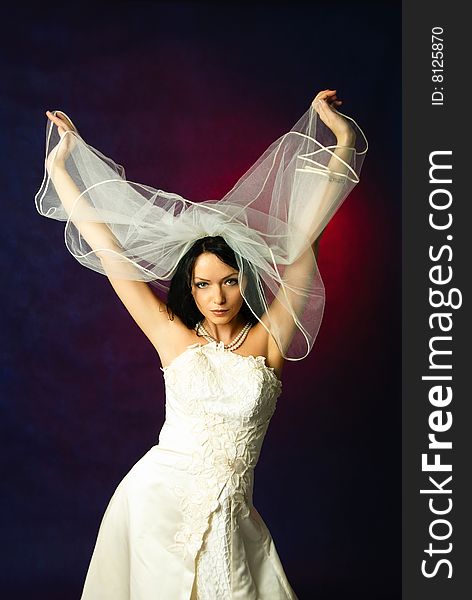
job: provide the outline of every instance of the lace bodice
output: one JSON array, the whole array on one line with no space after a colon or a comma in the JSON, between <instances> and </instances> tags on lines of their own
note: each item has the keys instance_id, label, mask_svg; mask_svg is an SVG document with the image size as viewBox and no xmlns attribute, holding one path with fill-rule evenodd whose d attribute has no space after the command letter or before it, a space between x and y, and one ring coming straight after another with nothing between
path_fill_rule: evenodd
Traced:
<instances>
[{"instance_id":1,"label":"lace bodice","mask_svg":"<svg viewBox=\"0 0 472 600\"><path fill-rule=\"evenodd\" d=\"M192 344L166 367L162 367L166 385L166 407L171 409L180 407L187 416L201 417L205 414L217 414L228 419L242 417L263 418L272 416L276 400L281 392L282 384L272 367L268 367L264 356L245 356L226 350L222 341L202 344Z\"/></svg>"},{"instance_id":2,"label":"lace bodice","mask_svg":"<svg viewBox=\"0 0 472 600\"><path fill-rule=\"evenodd\" d=\"M194 474L194 489L191 494L173 487L181 502L181 507L186 518L184 526L175 536L175 541L182 551L195 557L201 545L211 512L217 508L221 492L225 489L225 497L230 497L233 505L232 515L235 520L239 514L248 516L252 506L253 474L270 420L276 408L276 401L282 390L282 384L271 367L265 365L265 356L243 356L225 349L222 341L191 345L167 367L162 367L166 388L166 418L159 437L159 446L182 453L177 466Z\"/></svg>"}]
</instances>

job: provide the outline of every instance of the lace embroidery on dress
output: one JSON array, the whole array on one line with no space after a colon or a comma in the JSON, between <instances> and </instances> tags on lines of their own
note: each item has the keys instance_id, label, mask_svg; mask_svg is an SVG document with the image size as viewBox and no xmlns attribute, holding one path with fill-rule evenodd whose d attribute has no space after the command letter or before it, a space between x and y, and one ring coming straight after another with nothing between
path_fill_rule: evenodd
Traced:
<instances>
[{"instance_id":1,"label":"lace embroidery on dress","mask_svg":"<svg viewBox=\"0 0 472 600\"><path fill-rule=\"evenodd\" d=\"M202 543L209 527L212 514L221 510L220 494L225 490L225 497L231 500L224 505L231 516L231 530L237 529L239 517L246 518L250 516L250 509L253 472L258 460L262 443L282 385L272 369L265 364L265 357L244 356L225 350L222 343L212 342L204 345L196 344L190 346L194 351L185 374L185 385L189 386L186 405L181 407L195 421L190 428L198 441L190 459L180 459L179 466L193 475L190 493L175 484L172 488L179 501L183 517L183 525L174 535L175 546L169 550L180 549L185 558L189 555L195 560L200 549L205 552ZM217 350L235 358L230 367L236 371L236 376L249 378L255 387L254 403L246 415L239 405L234 407L235 415L210 412L199 398L206 397L217 398L221 390L221 378L226 377L225 369L212 368L207 355L207 350ZM182 373L173 371L174 363L163 369L167 385L171 387L179 381ZM254 413L260 413L262 418L254 419ZM228 535L222 527L221 536ZM217 554L223 561L225 555Z\"/></svg>"}]
</instances>

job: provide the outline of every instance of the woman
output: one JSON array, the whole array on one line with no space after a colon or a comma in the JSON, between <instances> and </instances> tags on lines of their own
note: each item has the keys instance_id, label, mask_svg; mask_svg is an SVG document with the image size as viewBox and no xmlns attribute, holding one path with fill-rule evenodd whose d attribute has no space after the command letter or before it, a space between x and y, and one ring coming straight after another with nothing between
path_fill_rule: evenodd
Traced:
<instances>
[{"instance_id":1,"label":"woman","mask_svg":"<svg viewBox=\"0 0 472 600\"><path fill-rule=\"evenodd\" d=\"M324 291L315 258L322 231L357 181L366 149L358 150L365 137L355 122L335 110L341 103L333 89L319 92L307 112L290 131L272 145L222 200L194 203L178 195L126 181L123 168L85 143L66 114L46 112L49 119L46 175L36 199L39 213L66 222L66 246L80 263L107 276L113 288L160 357L166 388L166 418L156 445L136 463L117 488L104 514L83 589L82 600L219 599L241 598L258 600L297 599L283 571L271 534L252 503L253 473L281 387L283 360L300 360L310 352L323 315ZM166 298L155 296L148 283L166 292ZM50 144L55 124L57 144Z\"/></svg>"}]
</instances>

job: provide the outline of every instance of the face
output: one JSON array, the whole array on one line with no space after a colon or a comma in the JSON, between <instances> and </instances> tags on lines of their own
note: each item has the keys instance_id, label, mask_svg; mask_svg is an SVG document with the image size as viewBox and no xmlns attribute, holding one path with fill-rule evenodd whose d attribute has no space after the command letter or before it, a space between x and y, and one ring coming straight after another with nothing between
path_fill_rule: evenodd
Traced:
<instances>
[{"instance_id":1,"label":"face","mask_svg":"<svg viewBox=\"0 0 472 600\"><path fill-rule=\"evenodd\" d=\"M224 324L229 322L237 316L243 304L244 300L240 292L238 281L238 271L220 260L214 253L204 252L198 256L194 264L191 283L192 294L198 308L207 321L217 324ZM218 309L226 311L219 314L212 312Z\"/></svg>"}]
</instances>

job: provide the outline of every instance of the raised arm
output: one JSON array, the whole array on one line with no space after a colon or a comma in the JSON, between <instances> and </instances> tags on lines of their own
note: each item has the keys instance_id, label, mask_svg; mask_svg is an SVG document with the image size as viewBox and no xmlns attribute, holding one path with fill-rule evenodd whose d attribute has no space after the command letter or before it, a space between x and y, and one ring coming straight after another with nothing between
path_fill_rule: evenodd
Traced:
<instances>
[{"instance_id":1,"label":"raised arm","mask_svg":"<svg viewBox=\"0 0 472 600\"><path fill-rule=\"evenodd\" d=\"M65 167L65 162L75 143L74 136L77 130L64 114L47 112L48 118L58 126L61 142L52 150L47 159L46 168L63 207L75 227L80 231L80 235L97 255L112 286L120 299L132 317L157 350L165 351L164 345L168 335L169 320L167 315L166 306L152 291L146 282L133 279L137 271L129 261L123 260L120 264L120 278L113 276L116 260L121 250L120 245L110 229L98 216L88 200L86 194L82 194Z\"/></svg>"},{"instance_id":2,"label":"raised arm","mask_svg":"<svg viewBox=\"0 0 472 600\"><path fill-rule=\"evenodd\" d=\"M299 213L297 217L298 222L304 224L306 237L312 241L312 247L317 257L319 242L322 234L330 217L329 208L339 196L339 186L343 186L349 178L353 178L352 164L355 153L355 146L356 138L355 133L348 121L333 109L340 106L342 101L337 98L336 90L325 90L318 93L312 103L312 107L316 111L323 122L332 132L336 139L336 147L329 149L331 155L324 175L326 179L324 188L317 190L318 196L312 204L308 201L303 208L303 219ZM297 209L299 212L301 206L297 205Z\"/></svg>"},{"instance_id":3,"label":"raised arm","mask_svg":"<svg viewBox=\"0 0 472 600\"><path fill-rule=\"evenodd\" d=\"M336 186L340 183L335 181L336 176L345 175L348 171L348 167L342 163L339 159L349 164L352 159L352 155L354 151L355 135L352 130L341 137L337 139L337 147L333 152L333 156L328 164L328 171L333 175L327 176L332 178L330 183L325 190L325 198L321 200L321 204L329 204L329 200L337 194ZM323 228L312 244L312 248L317 260L318 257L320 241L325 228Z\"/></svg>"},{"instance_id":4,"label":"raised arm","mask_svg":"<svg viewBox=\"0 0 472 600\"><path fill-rule=\"evenodd\" d=\"M336 144L318 152L325 154L322 158L316 150L307 154L304 166L297 169L292 200L292 222L302 234L294 241L292 251L297 258L285 268L282 278L284 285L280 290L262 319L268 327L276 328L280 333L279 337L288 346L297 328L293 314L286 309L288 303L293 310L296 318L302 313L307 299L306 293L317 272L317 266L313 256L318 259L320 239L336 205L338 203L345 185L351 185L356 176L352 166L355 155L356 136L348 121L333 109L343 102L337 98L335 90L325 90L318 93L311 105L323 122L332 132L336 139ZM273 352L281 353L275 346ZM330 159L326 159L326 153L330 153ZM311 191L315 195L310 202ZM317 178L314 186L313 177Z\"/></svg>"},{"instance_id":5,"label":"raised arm","mask_svg":"<svg viewBox=\"0 0 472 600\"><path fill-rule=\"evenodd\" d=\"M102 260L103 256L99 253L101 249L118 250L120 247L117 240L110 230L104 223L94 222L94 216L95 210L80 191L65 167L65 162L75 143L74 136L77 132L75 126L61 113L54 114L47 110L46 115L58 128L62 140L51 152L47 158L46 167L49 175L64 208L68 215L75 214L78 218L71 218L72 222L79 231L88 244Z\"/></svg>"}]
</instances>

